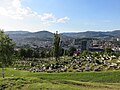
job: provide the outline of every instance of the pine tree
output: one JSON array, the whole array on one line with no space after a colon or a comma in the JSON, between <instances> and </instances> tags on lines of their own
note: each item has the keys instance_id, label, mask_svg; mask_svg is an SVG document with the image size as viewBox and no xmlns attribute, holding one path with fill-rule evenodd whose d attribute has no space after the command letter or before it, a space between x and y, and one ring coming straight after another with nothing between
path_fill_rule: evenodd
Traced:
<instances>
[{"instance_id":1,"label":"pine tree","mask_svg":"<svg viewBox=\"0 0 120 90\"><path fill-rule=\"evenodd\" d=\"M56 31L56 33L54 35L54 56L57 62L58 62L60 53L59 49L60 51L60 37L58 33L58 31Z\"/></svg>"}]
</instances>

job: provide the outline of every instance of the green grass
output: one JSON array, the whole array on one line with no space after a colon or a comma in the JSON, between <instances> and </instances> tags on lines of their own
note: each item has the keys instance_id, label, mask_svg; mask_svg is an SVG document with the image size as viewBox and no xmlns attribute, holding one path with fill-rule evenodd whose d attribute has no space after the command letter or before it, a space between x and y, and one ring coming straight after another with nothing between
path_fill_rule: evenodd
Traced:
<instances>
[{"instance_id":1,"label":"green grass","mask_svg":"<svg viewBox=\"0 0 120 90\"><path fill-rule=\"evenodd\" d=\"M8 90L120 90L120 71L116 71L98 72L79 72L81 73L75 72L57 73L33 73L26 71L19 70L15 70L10 68L6 68L5 71L5 77L4 82L2 78L0 78L0 87L3 83L5 85L5 89ZM1 74L1 68L0 70L0 76Z\"/></svg>"}]
</instances>

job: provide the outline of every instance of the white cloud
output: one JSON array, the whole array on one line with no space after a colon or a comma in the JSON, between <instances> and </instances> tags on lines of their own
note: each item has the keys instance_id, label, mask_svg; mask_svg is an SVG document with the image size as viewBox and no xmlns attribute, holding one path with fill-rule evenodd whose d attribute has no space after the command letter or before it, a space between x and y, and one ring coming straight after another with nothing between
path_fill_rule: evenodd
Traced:
<instances>
[{"instance_id":1,"label":"white cloud","mask_svg":"<svg viewBox=\"0 0 120 90\"><path fill-rule=\"evenodd\" d=\"M55 16L51 13L44 13L44 14L39 16L43 22L44 21L50 20L50 21L55 19Z\"/></svg>"},{"instance_id":2,"label":"white cloud","mask_svg":"<svg viewBox=\"0 0 120 90\"><path fill-rule=\"evenodd\" d=\"M25 16L30 15L32 14L31 9L27 7L25 8L22 7L21 2L20 0L0 0L4 2L4 6L2 5L0 5L0 12L1 10L0 15L5 15L3 16L9 17L15 19L23 19ZM9 5L8 3L9 1Z\"/></svg>"},{"instance_id":3,"label":"white cloud","mask_svg":"<svg viewBox=\"0 0 120 90\"><path fill-rule=\"evenodd\" d=\"M7 12L5 8L1 7L0 8L0 15L7 15Z\"/></svg>"},{"instance_id":4,"label":"white cloud","mask_svg":"<svg viewBox=\"0 0 120 90\"><path fill-rule=\"evenodd\" d=\"M1 10L0 15L2 15L15 19L23 19L28 16L34 16L40 18L41 21L54 21L55 23L55 21L59 23L64 23L68 20L70 19L68 17L64 17L59 19L57 19L57 17L51 13L38 14L38 13L34 11L33 12L31 8L27 7L23 7L21 4L21 0L1 0L0 2L4 4L5 5L0 5L0 12Z\"/></svg>"},{"instance_id":5,"label":"white cloud","mask_svg":"<svg viewBox=\"0 0 120 90\"><path fill-rule=\"evenodd\" d=\"M13 0L12 5L12 6L16 8L21 7L21 3L20 0Z\"/></svg>"},{"instance_id":6,"label":"white cloud","mask_svg":"<svg viewBox=\"0 0 120 90\"><path fill-rule=\"evenodd\" d=\"M67 17L63 17L65 18L61 18L56 21L59 23L65 23L69 20L71 20Z\"/></svg>"},{"instance_id":7,"label":"white cloud","mask_svg":"<svg viewBox=\"0 0 120 90\"><path fill-rule=\"evenodd\" d=\"M19 28L23 27L28 29L32 29L32 27L37 27L33 29L41 28L45 28L50 26L54 24L62 23L66 23L69 19L68 17L59 18L57 17L52 13L43 13L41 14L38 12L33 11L30 7L26 7L22 5L21 0L0 0L0 19L1 19L0 23L0 27L11 29L12 28ZM7 23L10 22L11 22L12 19L12 23ZM37 26L38 25L40 26Z\"/></svg>"}]
</instances>

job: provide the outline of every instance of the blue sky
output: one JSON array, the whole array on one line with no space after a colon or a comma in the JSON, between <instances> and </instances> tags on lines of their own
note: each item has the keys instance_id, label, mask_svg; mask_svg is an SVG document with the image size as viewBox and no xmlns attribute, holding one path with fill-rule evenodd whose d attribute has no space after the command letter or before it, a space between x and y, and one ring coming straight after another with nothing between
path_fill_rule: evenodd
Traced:
<instances>
[{"instance_id":1,"label":"blue sky","mask_svg":"<svg viewBox=\"0 0 120 90\"><path fill-rule=\"evenodd\" d=\"M120 29L120 5L120 0L1 0L0 3L0 27L8 31L9 30L25 30L34 32L36 31L47 30L53 32L54 32L57 30L60 32L73 32L92 31L109 31L116 30Z\"/></svg>"}]
</instances>

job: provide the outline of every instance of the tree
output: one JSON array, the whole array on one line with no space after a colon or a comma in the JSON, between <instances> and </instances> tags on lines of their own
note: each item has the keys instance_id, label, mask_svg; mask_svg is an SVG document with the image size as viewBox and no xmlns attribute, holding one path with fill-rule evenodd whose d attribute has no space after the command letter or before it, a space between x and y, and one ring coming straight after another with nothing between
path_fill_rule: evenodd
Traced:
<instances>
[{"instance_id":1,"label":"tree","mask_svg":"<svg viewBox=\"0 0 120 90\"><path fill-rule=\"evenodd\" d=\"M54 56L57 62L58 62L60 51L59 53L60 47L60 37L57 31L56 32L54 35Z\"/></svg>"},{"instance_id":2,"label":"tree","mask_svg":"<svg viewBox=\"0 0 120 90\"><path fill-rule=\"evenodd\" d=\"M73 56L73 55L76 50L76 48L74 47L70 47L69 50L69 54L68 52L69 56Z\"/></svg>"},{"instance_id":3,"label":"tree","mask_svg":"<svg viewBox=\"0 0 120 90\"><path fill-rule=\"evenodd\" d=\"M26 52L26 58L32 58L34 53L32 49L28 48Z\"/></svg>"},{"instance_id":4,"label":"tree","mask_svg":"<svg viewBox=\"0 0 120 90\"><path fill-rule=\"evenodd\" d=\"M2 64L2 76L4 79L4 66L7 66L11 64L12 62L12 57L14 53L14 48L15 44L13 43L12 39L9 38L9 36L5 34L3 30L0 29L0 61Z\"/></svg>"},{"instance_id":5,"label":"tree","mask_svg":"<svg viewBox=\"0 0 120 90\"><path fill-rule=\"evenodd\" d=\"M26 49L22 48L21 48L19 52L20 56L20 57L25 58L26 58L26 51L27 53Z\"/></svg>"},{"instance_id":6,"label":"tree","mask_svg":"<svg viewBox=\"0 0 120 90\"><path fill-rule=\"evenodd\" d=\"M33 52L33 57L35 58L39 58L40 57L40 53L36 51Z\"/></svg>"},{"instance_id":7,"label":"tree","mask_svg":"<svg viewBox=\"0 0 120 90\"><path fill-rule=\"evenodd\" d=\"M45 51L42 51L41 54L41 58L45 58Z\"/></svg>"},{"instance_id":8,"label":"tree","mask_svg":"<svg viewBox=\"0 0 120 90\"><path fill-rule=\"evenodd\" d=\"M62 56L63 56L64 52L64 50L61 46L59 50L59 55Z\"/></svg>"}]
</instances>

